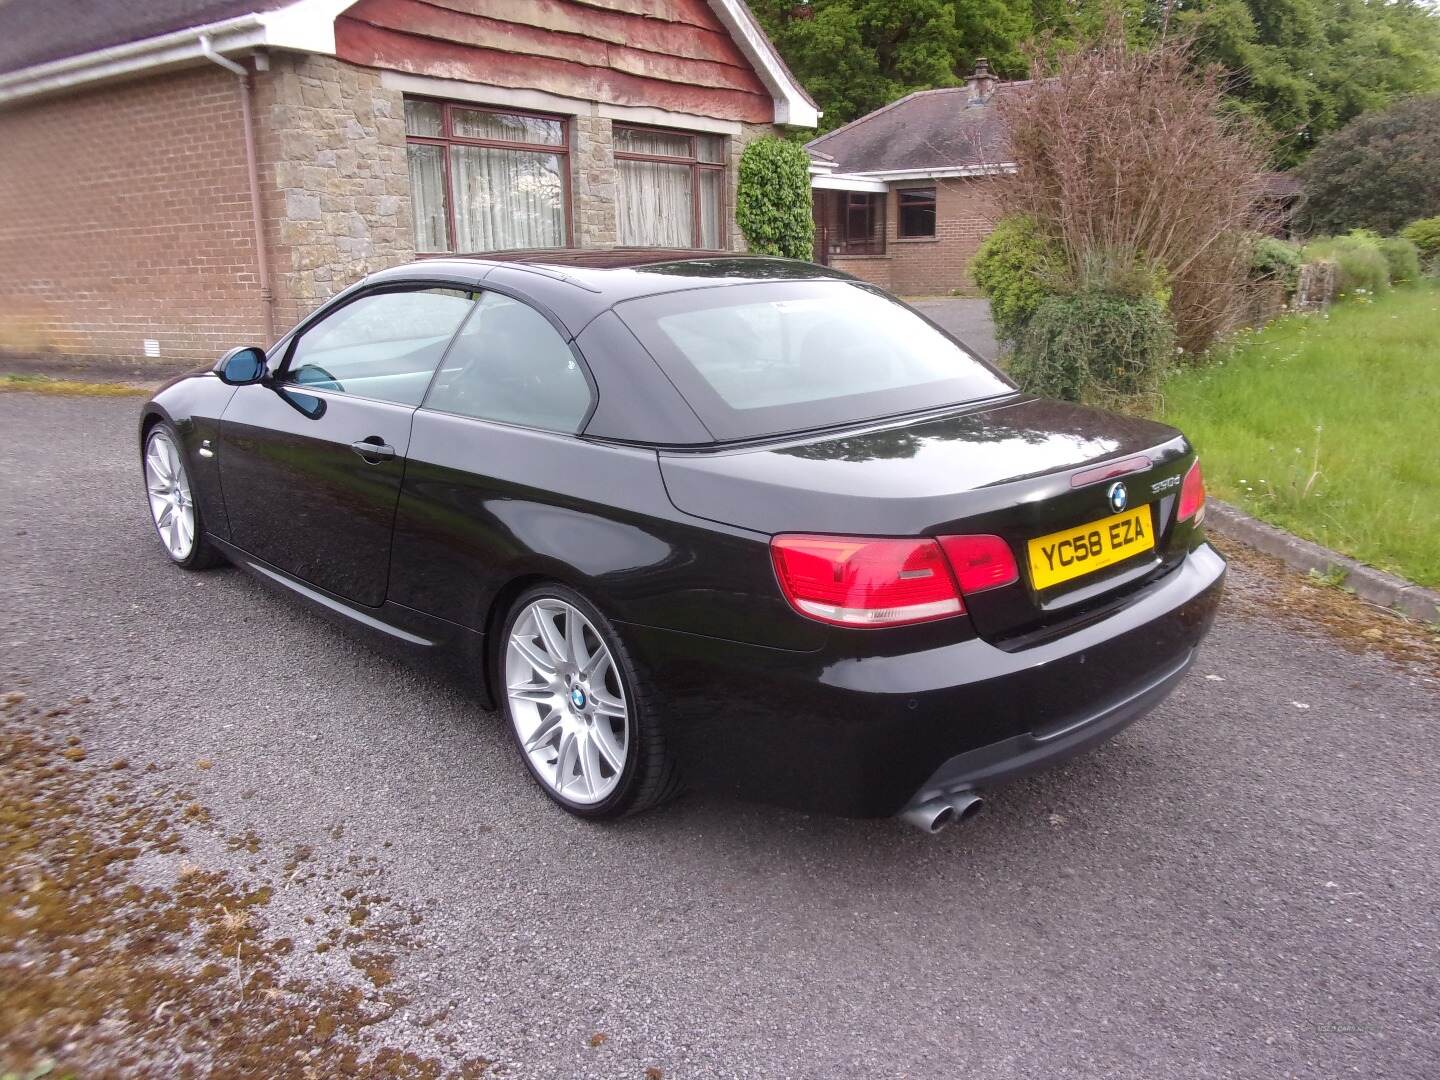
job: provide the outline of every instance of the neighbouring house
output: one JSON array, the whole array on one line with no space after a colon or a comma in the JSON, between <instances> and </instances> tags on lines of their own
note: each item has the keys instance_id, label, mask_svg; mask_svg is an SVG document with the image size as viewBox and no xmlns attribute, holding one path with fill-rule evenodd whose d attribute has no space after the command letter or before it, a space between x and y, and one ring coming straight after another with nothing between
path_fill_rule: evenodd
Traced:
<instances>
[{"instance_id":1,"label":"neighbouring house","mask_svg":"<svg viewBox=\"0 0 1440 1080\"><path fill-rule=\"evenodd\" d=\"M6 0L0 4L0 348L39 355L205 361L236 344L269 341L339 289L376 269L420 256L520 248L634 246L737 250L744 244L734 224L735 174L744 145L763 134L815 126L818 114L741 0L153 0L135 4L69 0Z\"/></svg>"},{"instance_id":2,"label":"neighbouring house","mask_svg":"<svg viewBox=\"0 0 1440 1080\"><path fill-rule=\"evenodd\" d=\"M967 266L996 219L994 188L997 176L1013 170L997 103L1000 97L1028 84L997 81L982 58L964 86L915 92L809 142L816 231L816 259L904 295L942 294L971 286Z\"/></svg>"},{"instance_id":3,"label":"neighbouring house","mask_svg":"<svg viewBox=\"0 0 1440 1080\"><path fill-rule=\"evenodd\" d=\"M903 295L934 295L974 289L968 265L999 216L995 191L999 178L1014 171L1000 104L1008 94L1024 93L1030 81L999 82L982 57L964 86L915 92L808 143L816 234L815 258ZM1280 235L1288 235L1301 187L1291 173L1266 173L1260 196L1261 225Z\"/></svg>"}]
</instances>

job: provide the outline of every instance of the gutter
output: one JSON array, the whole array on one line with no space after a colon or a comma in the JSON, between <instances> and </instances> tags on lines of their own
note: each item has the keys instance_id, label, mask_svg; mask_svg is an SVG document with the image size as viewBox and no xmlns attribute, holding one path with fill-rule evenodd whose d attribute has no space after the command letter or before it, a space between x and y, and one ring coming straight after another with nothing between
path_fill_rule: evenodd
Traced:
<instances>
[{"instance_id":1,"label":"gutter","mask_svg":"<svg viewBox=\"0 0 1440 1080\"><path fill-rule=\"evenodd\" d=\"M210 58L201 42L208 40L211 54L265 48L333 55L335 51L334 19L356 0L298 0L275 10L247 14L39 64L0 74L0 105L44 94L59 92L90 83Z\"/></svg>"},{"instance_id":2,"label":"gutter","mask_svg":"<svg viewBox=\"0 0 1440 1080\"><path fill-rule=\"evenodd\" d=\"M1018 169L1015 162L998 162L984 165L958 167L954 166L940 166L925 168L897 170L883 170L852 172L845 175L881 181L999 175L1013 173Z\"/></svg>"},{"instance_id":3,"label":"gutter","mask_svg":"<svg viewBox=\"0 0 1440 1080\"><path fill-rule=\"evenodd\" d=\"M201 34L198 39L200 56L235 74L238 78L247 174L250 194L252 223L266 344L266 348L275 340L275 302L270 280L268 255L264 232L252 107L253 83L250 70L245 66L217 52L209 35Z\"/></svg>"},{"instance_id":4,"label":"gutter","mask_svg":"<svg viewBox=\"0 0 1440 1080\"><path fill-rule=\"evenodd\" d=\"M130 42L5 73L0 75L0 104L101 79L195 58L204 55L199 40L219 41L223 49L234 50L264 43L265 31L258 14L251 14L134 42Z\"/></svg>"}]
</instances>

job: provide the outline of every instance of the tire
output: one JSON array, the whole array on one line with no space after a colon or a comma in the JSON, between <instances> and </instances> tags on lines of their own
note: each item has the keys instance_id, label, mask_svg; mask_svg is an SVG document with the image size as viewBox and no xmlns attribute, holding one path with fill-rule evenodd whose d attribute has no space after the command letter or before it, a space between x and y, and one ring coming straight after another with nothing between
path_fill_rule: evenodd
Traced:
<instances>
[{"instance_id":1,"label":"tire","mask_svg":"<svg viewBox=\"0 0 1440 1080\"><path fill-rule=\"evenodd\" d=\"M178 432L168 421L160 421L146 435L142 457L142 474L153 526L167 556L174 564L186 570L197 571L212 567L225 561L206 533L200 506L194 495L189 467Z\"/></svg>"},{"instance_id":2,"label":"tire","mask_svg":"<svg viewBox=\"0 0 1440 1080\"><path fill-rule=\"evenodd\" d=\"M492 651L492 685L523 763L543 792L567 812L585 819L611 819L651 809L676 796L681 790L680 773L665 741L655 691L608 620L585 597L557 583L531 587L514 601L504 620ZM539 620L547 620L550 633L546 635ZM623 712L623 721L616 716L617 704Z\"/></svg>"}]
</instances>

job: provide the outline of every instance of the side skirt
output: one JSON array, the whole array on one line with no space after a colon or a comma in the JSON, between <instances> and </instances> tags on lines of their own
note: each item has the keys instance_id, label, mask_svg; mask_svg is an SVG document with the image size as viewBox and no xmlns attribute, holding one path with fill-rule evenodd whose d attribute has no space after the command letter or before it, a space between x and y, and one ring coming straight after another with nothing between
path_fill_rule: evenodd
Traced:
<instances>
[{"instance_id":1,"label":"side skirt","mask_svg":"<svg viewBox=\"0 0 1440 1080\"><path fill-rule=\"evenodd\" d=\"M407 658L436 664L461 675L472 688L477 688L488 705L491 700L486 678L484 635L468 628L389 601L378 608L364 608L300 580L223 539L207 533L208 537L232 563L263 582L280 587L288 594L302 598L331 621L351 630L388 652L397 652Z\"/></svg>"}]
</instances>

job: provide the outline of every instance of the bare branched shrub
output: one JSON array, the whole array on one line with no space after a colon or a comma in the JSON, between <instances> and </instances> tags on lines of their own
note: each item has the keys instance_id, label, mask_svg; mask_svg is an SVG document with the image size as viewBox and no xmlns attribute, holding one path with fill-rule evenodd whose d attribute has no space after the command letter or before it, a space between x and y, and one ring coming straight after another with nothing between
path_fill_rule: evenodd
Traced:
<instances>
[{"instance_id":1,"label":"bare branched shrub","mask_svg":"<svg viewBox=\"0 0 1440 1080\"><path fill-rule=\"evenodd\" d=\"M1055 54L1042 43L1031 54L1032 82L997 99L1007 126L1017 172L1002 183L1000 197L1005 212L1031 216L1062 249L1073 281L1093 286L1098 275L1124 294L1147 280L1168 288L1178 339L1186 349L1198 349L1242 318L1249 249L1242 234L1260 226L1259 198L1269 149L1259 127L1226 106L1219 70L1195 71L1189 41L1172 38L1145 49L1127 45L1116 24L1089 48Z\"/></svg>"}]
</instances>

